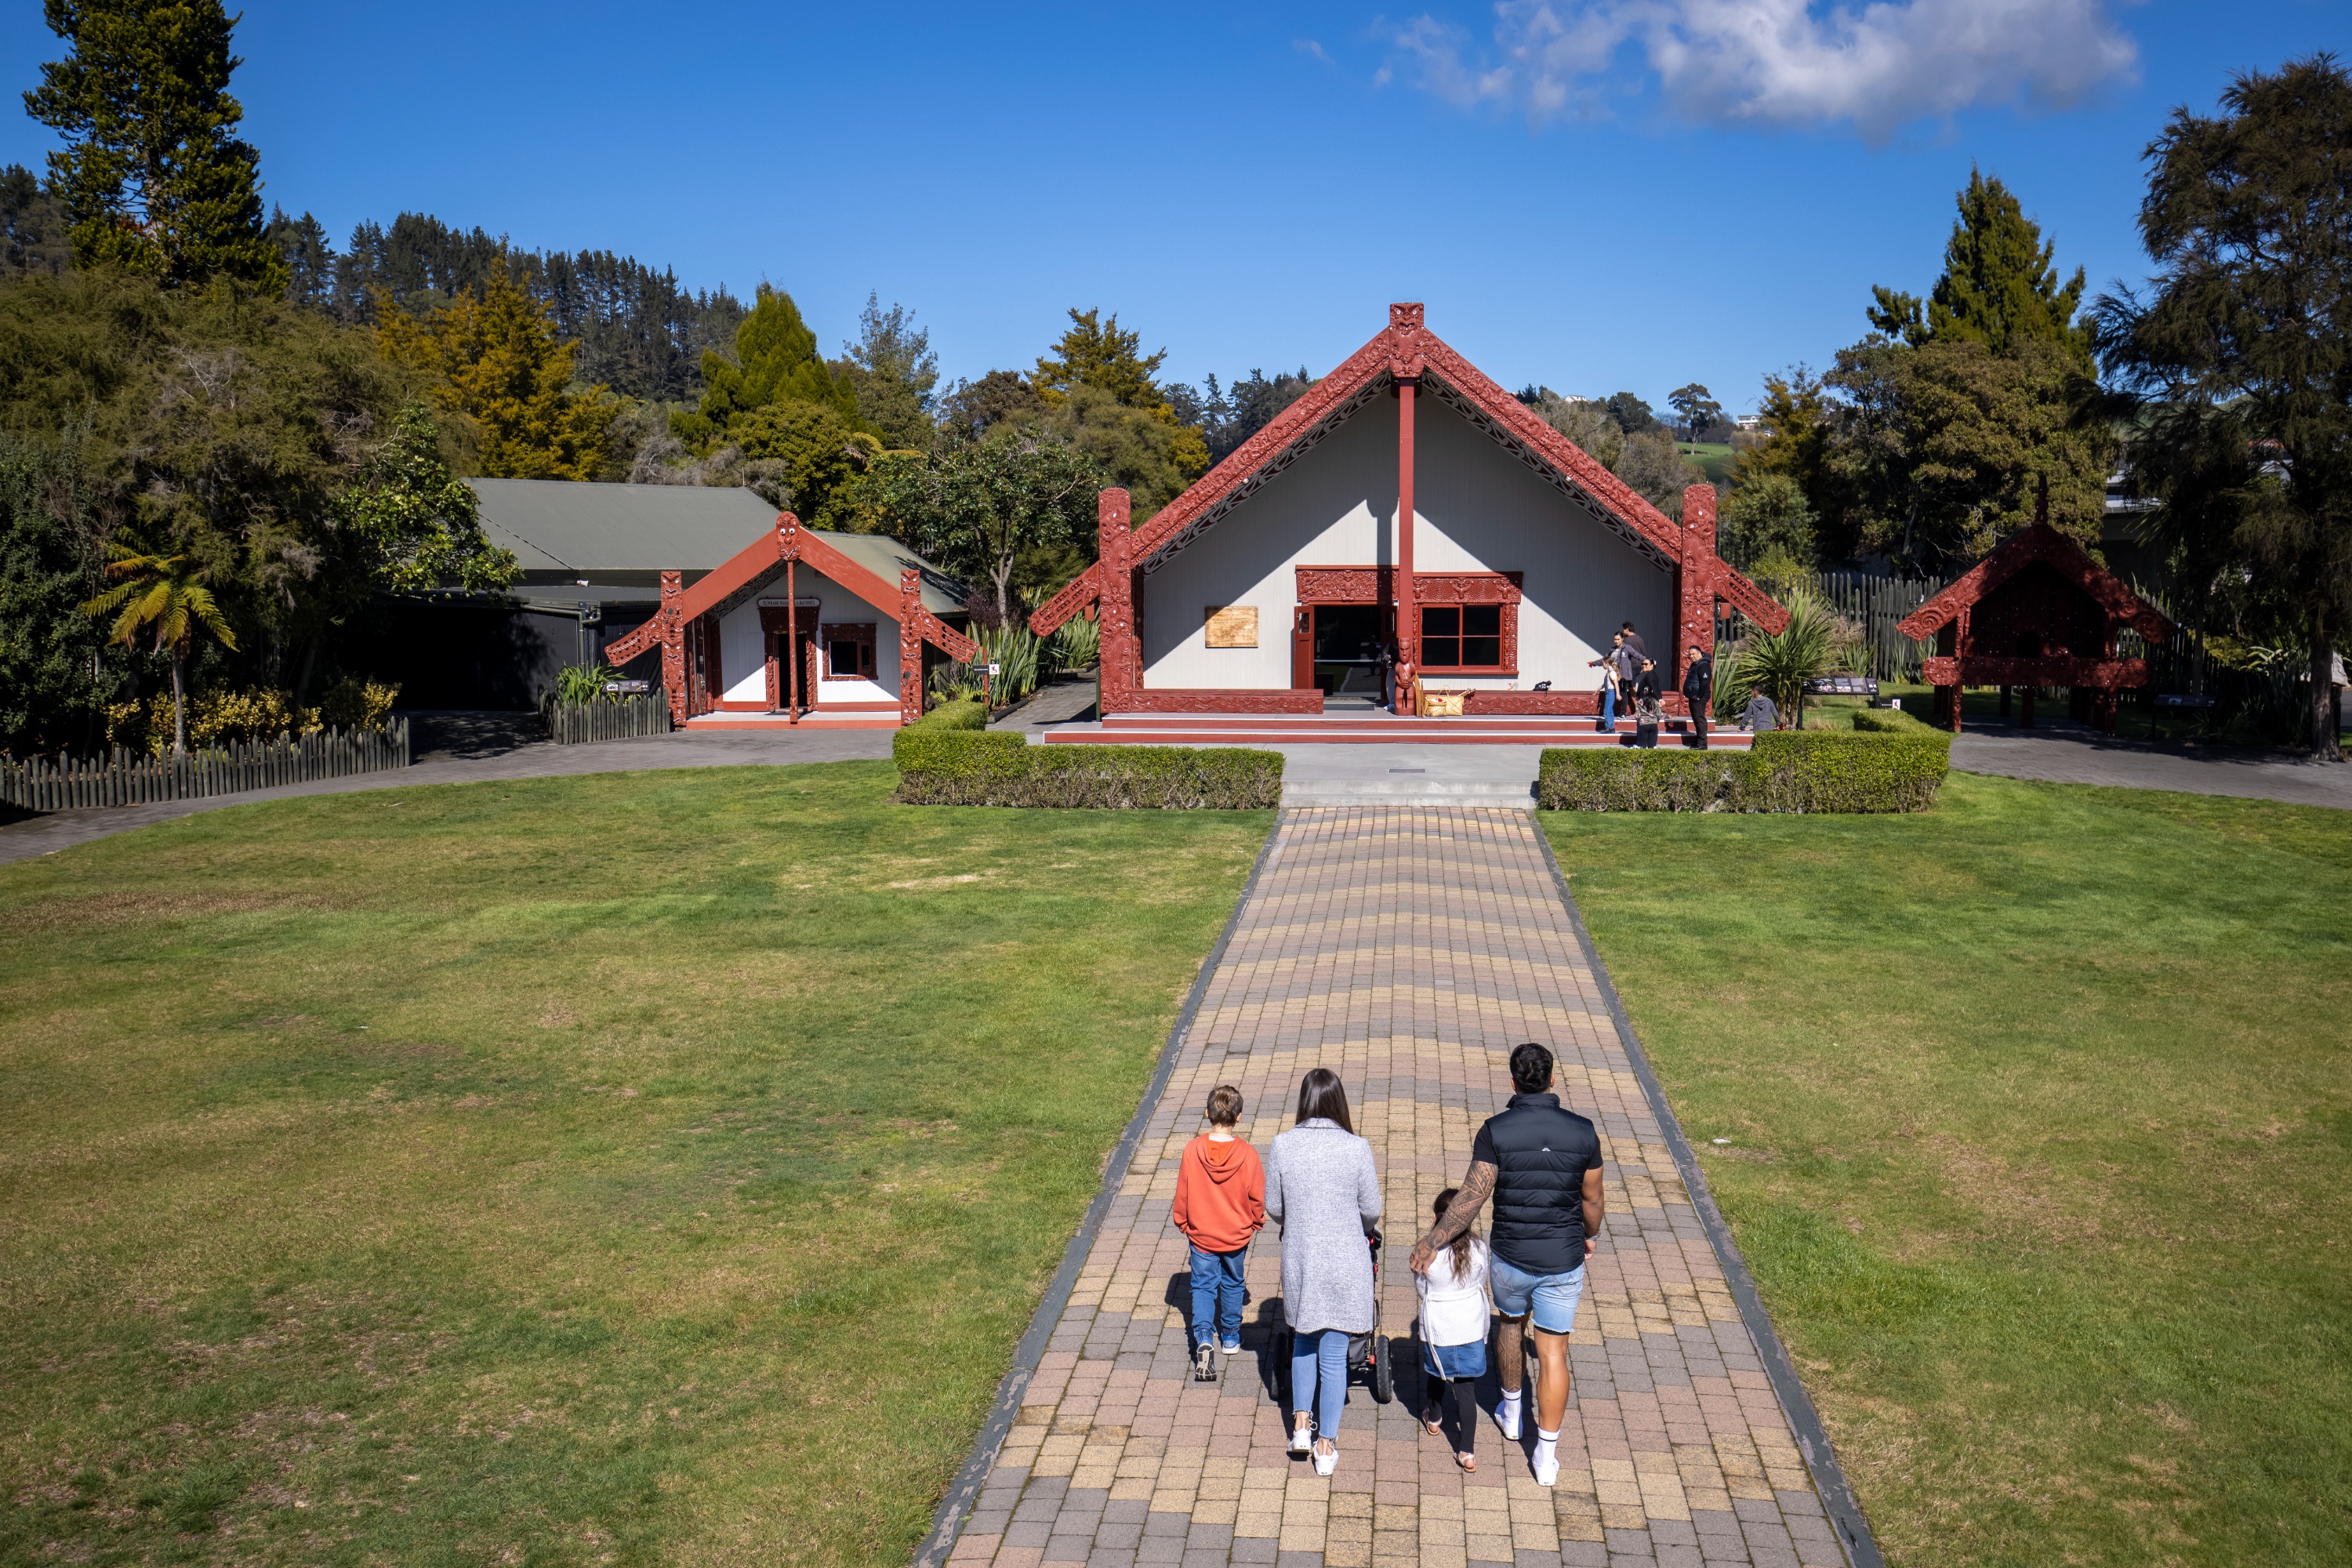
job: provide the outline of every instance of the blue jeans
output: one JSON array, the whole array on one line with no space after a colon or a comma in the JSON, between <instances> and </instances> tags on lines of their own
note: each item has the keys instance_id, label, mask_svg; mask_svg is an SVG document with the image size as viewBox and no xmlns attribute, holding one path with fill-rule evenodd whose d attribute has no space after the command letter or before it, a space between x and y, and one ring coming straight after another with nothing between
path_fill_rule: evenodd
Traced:
<instances>
[{"instance_id":1,"label":"blue jeans","mask_svg":"<svg viewBox=\"0 0 2352 1568\"><path fill-rule=\"evenodd\" d=\"M1347 1357L1350 1335L1343 1330L1328 1330L1295 1334L1291 1370L1293 1411L1314 1410L1318 1436L1336 1440L1347 1389Z\"/></svg>"},{"instance_id":2,"label":"blue jeans","mask_svg":"<svg viewBox=\"0 0 2352 1568\"><path fill-rule=\"evenodd\" d=\"M1247 1247L1226 1253L1211 1252L1195 1246L1190 1251L1192 1301L1192 1342L1194 1345L1238 1340L1242 1321Z\"/></svg>"},{"instance_id":3,"label":"blue jeans","mask_svg":"<svg viewBox=\"0 0 2352 1568\"><path fill-rule=\"evenodd\" d=\"M1596 730L1602 732L1613 732L1616 704L1616 692L1613 684L1605 681L1600 689L1601 710Z\"/></svg>"}]
</instances>

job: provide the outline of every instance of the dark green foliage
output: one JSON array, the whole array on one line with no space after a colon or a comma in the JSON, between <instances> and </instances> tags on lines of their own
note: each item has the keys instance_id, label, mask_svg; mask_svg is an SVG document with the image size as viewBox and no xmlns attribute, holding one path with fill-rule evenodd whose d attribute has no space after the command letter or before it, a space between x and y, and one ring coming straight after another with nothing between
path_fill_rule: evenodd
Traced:
<instances>
[{"instance_id":1,"label":"dark green foliage","mask_svg":"<svg viewBox=\"0 0 2352 1568\"><path fill-rule=\"evenodd\" d=\"M13 164L0 170L0 278L26 272L39 272L54 276L66 270L69 261L68 226L62 205L27 168Z\"/></svg>"},{"instance_id":2,"label":"dark green foliage","mask_svg":"<svg viewBox=\"0 0 2352 1568\"><path fill-rule=\"evenodd\" d=\"M1647 432L1657 426L1658 423L1650 405L1643 399L1629 391L1619 391L1607 399L1603 409L1624 435L1631 436Z\"/></svg>"},{"instance_id":3,"label":"dark green foliage","mask_svg":"<svg viewBox=\"0 0 2352 1568\"><path fill-rule=\"evenodd\" d=\"M1179 422L1200 429L1212 461L1221 460L1266 426L1315 384L1304 364L1296 374L1280 374L1270 379L1258 368L1228 389L1221 388L1215 374L1207 375L1201 390L1179 383L1165 388L1168 398Z\"/></svg>"},{"instance_id":4,"label":"dark green foliage","mask_svg":"<svg viewBox=\"0 0 2352 1568\"><path fill-rule=\"evenodd\" d=\"M704 353L731 342L747 309L723 287L699 293L681 287L675 274L608 251L541 252L516 249L480 228L457 230L426 214L403 213L388 226L369 221L356 226L344 254L327 253L331 273L323 300L304 296L348 323L373 324L379 293L405 312L423 313L447 303L461 292L480 293L492 268L504 264L524 292L546 310L558 337L576 342L574 367L581 380L630 397L674 402L698 397L704 389L701 367ZM272 226L301 289L304 266L290 248L291 230Z\"/></svg>"},{"instance_id":5,"label":"dark green foliage","mask_svg":"<svg viewBox=\"0 0 2352 1568\"><path fill-rule=\"evenodd\" d=\"M903 804L1140 809L1257 809L1279 806L1283 760L1280 752L1239 749L1197 749L1157 746L1029 745L1018 731L956 730L909 725L895 734L892 752L901 777L895 799Z\"/></svg>"},{"instance_id":6,"label":"dark green foliage","mask_svg":"<svg viewBox=\"0 0 2352 1568\"><path fill-rule=\"evenodd\" d=\"M38 437L79 424L82 482L106 532L122 531L156 553L190 556L238 635L241 683L300 685L299 664L352 601L378 563L337 528L333 503L417 390L412 377L378 356L367 334L221 279L202 288L170 289L111 265L0 284L0 429ZM196 676L223 656L206 645Z\"/></svg>"},{"instance_id":7,"label":"dark green foliage","mask_svg":"<svg viewBox=\"0 0 2352 1568\"><path fill-rule=\"evenodd\" d=\"M100 590L102 534L82 467L81 442L70 429L62 438L0 432L0 751L24 753L96 750L104 703L113 693L127 658L121 650L101 648L107 627L79 612L80 604Z\"/></svg>"},{"instance_id":8,"label":"dark green foliage","mask_svg":"<svg viewBox=\"0 0 2352 1568\"><path fill-rule=\"evenodd\" d=\"M45 0L46 22L71 48L68 58L42 66L43 85L24 94L28 113L60 133L67 146L48 155L50 184L67 211L76 264L118 263L175 286L224 275L275 294L286 285L286 269L278 248L264 234L257 151L236 135L243 108L226 90L239 59L230 52L234 23L217 0Z\"/></svg>"},{"instance_id":9,"label":"dark green foliage","mask_svg":"<svg viewBox=\"0 0 2352 1568\"><path fill-rule=\"evenodd\" d=\"M715 350L705 351L702 369L708 387L696 412L675 416L672 426L680 438L708 448L727 439L733 422L755 410L798 401L830 409L854 428L861 424L855 388L846 377L835 378L816 350L816 341L789 294L762 283L753 310L736 331L733 363Z\"/></svg>"},{"instance_id":10,"label":"dark green foliage","mask_svg":"<svg viewBox=\"0 0 2352 1568\"><path fill-rule=\"evenodd\" d=\"M1677 389L1669 395L1668 405L1674 409L1685 429L1685 438L1695 442L1700 439L1702 432L1723 422L1724 410L1704 384L1693 383Z\"/></svg>"},{"instance_id":11,"label":"dark green foliage","mask_svg":"<svg viewBox=\"0 0 2352 1568\"><path fill-rule=\"evenodd\" d=\"M939 377L937 356L929 344L928 331L914 325L912 312L900 303L883 310L877 293L872 292L860 316L859 341L846 346L845 359L835 366L854 388L857 412L891 449L928 451L938 433L933 419L934 395Z\"/></svg>"},{"instance_id":12,"label":"dark green foliage","mask_svg":"<svg viewBox=\"0 0 2352 1568\"><path fill-rule=\"evenodd\" d=\"M2304 736L2319 757L2336 755L2327 692L2332 654L2352 626L2352 74L2324 52L2267 74L2238 75L2210 119L2179 108L2147 153L2152 175L2139 217L2143 245L2158 268L2152 297L2103 297L2096 310L2106 370L2134 395L2168 408L2147 422L2138 445L2152 492L2168 500L2155 531L2172 549L2189 603L2199 609L2232 574L2259 594L2281 643L2299 644L2309 675Z\"/></svg>"},{"instance_id":13,"label":"dark green foliage","mask_svg":"<svg viewBox=\"0 0 2352 1568\"><path fill-rule=\"evenodd\" d=\"M1770 732L1758 735L1748 752L1591 747L1546 749L1540 759L1537 799L1545 809L1601 811L1717 811L1781 813L1872 813L1919 811L1930 808L1948 768L1949 735L1921 727L1890 734L1830 731Z\"/></svg>"},{"instance_id":14,"label":"dark green foliage","mask_svg":"<svg viewBox=\"0 0 2352 1568\"><path fill-rule=\"evenodd\" d=\"M1974 342L2006 354L2022 339L2057 342L2087 365L2091 343L2089 327L2074 321L2086 282L2081 268L2062 286L2053 264L2054 242L2042 242L2039 226L2024 216L2019 201L1998 178L1988 180L1972 168L1970 184L1956 197L1959 215L1948 243L1944 271L1926 300L1878 286L1867 315L1874 329L1915 347L1932 342Z\"/></svg>"}]
</instances>

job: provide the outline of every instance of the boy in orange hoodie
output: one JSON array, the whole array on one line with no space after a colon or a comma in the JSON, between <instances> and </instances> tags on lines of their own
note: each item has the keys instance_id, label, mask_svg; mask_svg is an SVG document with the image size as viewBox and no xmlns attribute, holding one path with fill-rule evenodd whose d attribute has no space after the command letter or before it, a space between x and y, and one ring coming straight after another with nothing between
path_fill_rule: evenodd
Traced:
<instances>
[{"instance_id":1,"label":"boy in orange hoodie","mask_svg":"<svg viewBox=\"0 0 2352 1568\"><path fill-rule=\"evenodd\" d=\"M1238 1353L1247 1246L1265 1220L1264 1167L1253 1147L1234 1133L1244 1103L1236 1087L1220 1084L1207 1098L1208 1132L1192 1140L1181 1153L1172 1218L1191 1243L1192 1327L1195 1379L1213 1379L1213 1346L1229 1356Z\"/></svg>"}]
</instances>

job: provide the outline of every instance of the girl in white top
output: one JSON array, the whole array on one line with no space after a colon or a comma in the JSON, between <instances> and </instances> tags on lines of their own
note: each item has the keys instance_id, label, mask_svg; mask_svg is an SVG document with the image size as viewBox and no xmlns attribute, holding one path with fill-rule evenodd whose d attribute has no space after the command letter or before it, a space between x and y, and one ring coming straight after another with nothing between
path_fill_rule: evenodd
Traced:
<instances>
[{"instance_id":1,"label":"girl in white top","mask_svg":"<svg viewBox=\"0 0 2352 1568\"><path fill-rule=\"evenodd\" d=\"M1486 1342L1490 1324L1487 1283L1489 1251L1474 1224L1433 1259L1426 1274L1414 1277L1420 1309L1420 1337L1425 1350L1423 1425L1432 1435L1442 1436L1442 1396L1449 1384L1456 1415L1455 1458L1463 1471L1475 1471L1475 1434L1477 1423L1476 1384L1486 1370ZM1434 1217L1442 1221L1458 1189L1447 1188L1434 1201Z\"/></svg>"}]
</instances>

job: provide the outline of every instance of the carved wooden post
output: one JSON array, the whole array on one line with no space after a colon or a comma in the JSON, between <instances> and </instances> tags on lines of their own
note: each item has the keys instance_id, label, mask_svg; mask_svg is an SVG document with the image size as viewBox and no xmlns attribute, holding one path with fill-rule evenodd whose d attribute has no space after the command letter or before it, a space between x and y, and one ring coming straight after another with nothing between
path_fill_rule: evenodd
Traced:
<instances>
[{"instance_id":1,"label":"carved wooden post","mask_svg":"<svg viewBox=\"0 0 2352 1568\"><path fill-rule=\"evenodd\" d=\"M1398 411L1398 523L1395 582L1396 648L1392 710L1401 713L1414 713L1413 677L1419 668L1418 649L1419 616L1414 568L1416 497L1414 489L1416 444L1414 416L1418 386L1415 379L1399 379L1395 385Z\"/></svg>"},{"instance_id":2,"label":"carved wooden post","mask_svg":"<svg viewBox=\"0 0 2352 1568\"><path fill-rule=\"evenodd\" d=\"M1140 686L1140 655L1135 630L1129 494L1122 488L1102 489L1097 500L1101 581L1099 602L1101 686L1100 714L1125 710Z\"/></svg>"},{"instance_id":3,"label":"carved wooden post","mask_svg":"<svg viewBox=\"0 0 2352 1568\"><path fill-rule=\"evenodd\" d=\"M661 624L659 632L663 684L675 725L683 725L688 712L683 622L676 603L683 595L683 572L663 571L660 574L660 607L656 613Z\"/></svg>"},{"instance_id":4,"label":"carved wooden post","mask_svg":"<svg viewBox=\"0 0 2352 1568\"><path fill-rule=\"evenodd\" d=\"M912 723L922 716L924 695L923 640L918 626L921 609L919 569L908 567L901 570L899 588L899 690L902 723Z\"/></svg>"},{"instance_id":5,"label":"carved wooden post","mask_svg":"<svg viewBox=\"0 0 2352 1568\"><path fill-rule=\"evenodd\" d=\"M1712 485L1699 484L1687 487L1684 493L1681 557L1677 572L1677 616L1676 642L1666 668L1671 670L1674 689L1678 691L1688 667L1687 649L1696 645L1712 656L1715 589L1718 564L1717 551L1717 500Z\"/></svg>"}]
</instances>

